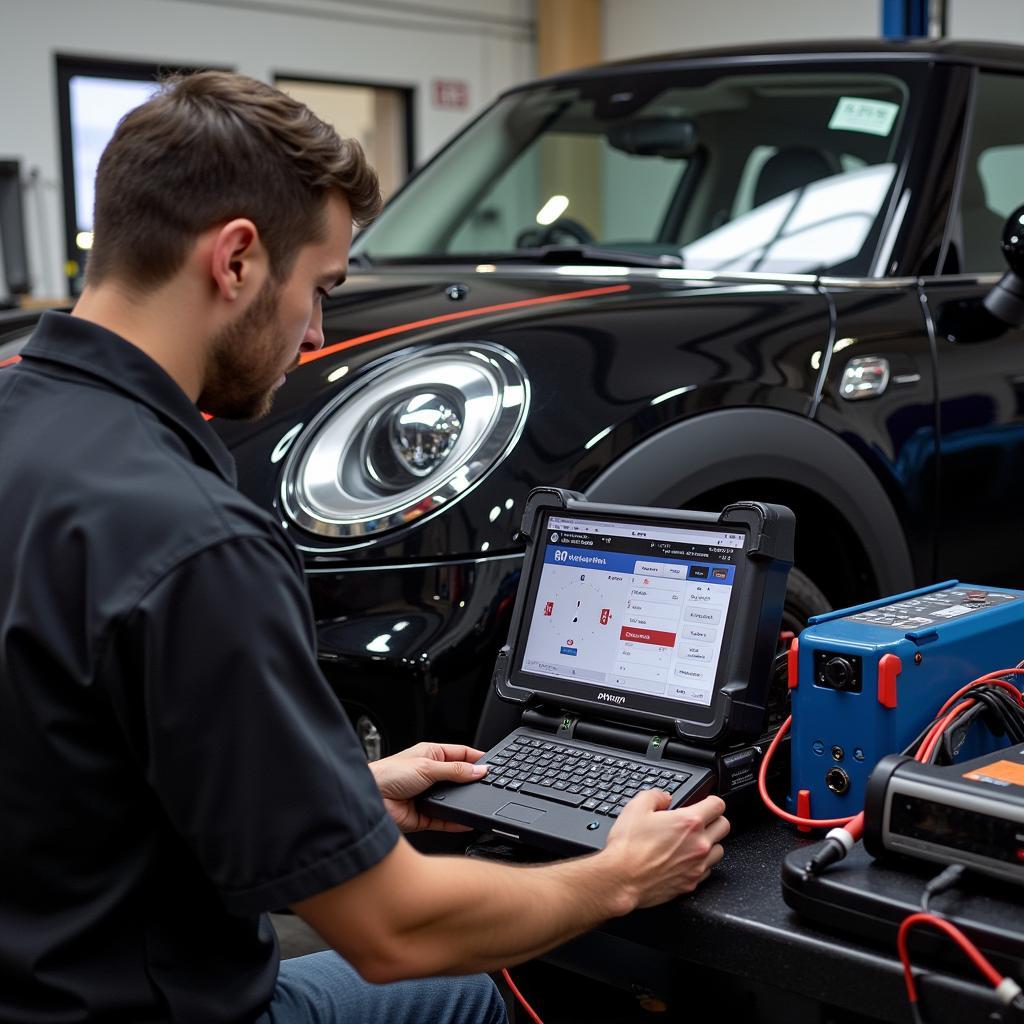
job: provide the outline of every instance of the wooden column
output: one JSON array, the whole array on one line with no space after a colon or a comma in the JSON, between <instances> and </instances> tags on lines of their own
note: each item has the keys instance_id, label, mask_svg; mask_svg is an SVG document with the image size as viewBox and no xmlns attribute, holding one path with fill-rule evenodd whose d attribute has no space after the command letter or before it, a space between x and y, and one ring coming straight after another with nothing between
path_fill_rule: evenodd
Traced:
<instances>
[{"instance_id":1,"label":"wooden column","mask_svg":"<svg viewBox=\"0 0 1024 1024\"><path fill-rule=\"evenodd\" d=\"M599 63L602 58L602 0L537 0L537 73L543 77ZM543 202L552 195L563 194L571 200L565 216L582 224L598 239L602 234L602 180L599 141L554 137L542 142L540 165L540 188Z\"/></svg>"},{"instance_id":2,"label":"wooden column","mask_svg":"<svg viewBox=\"0 0 1024 1024\"><path fill-rule=\"evenodd\" d=\"M601 0L537 0L537 43L538 75L547 76L597 63L601 61Z\"/></svg>"}]
</instances>

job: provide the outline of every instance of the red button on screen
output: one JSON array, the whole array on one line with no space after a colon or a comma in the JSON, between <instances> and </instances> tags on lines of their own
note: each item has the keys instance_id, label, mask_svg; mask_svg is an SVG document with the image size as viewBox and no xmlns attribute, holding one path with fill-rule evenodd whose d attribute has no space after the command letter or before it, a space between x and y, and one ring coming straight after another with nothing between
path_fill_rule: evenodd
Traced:
<instances>
[{"instance_id":1,"label":"red button on screen","mask_svg":"<svg viewBox=\"0 0 1024 1024\"><path fill-rule=\"evenodd\" d=\"M676 634L671 632L631 627L622 627L620 634L620 640L670 647L675 646Z\"/></svg>"}]
</instances>

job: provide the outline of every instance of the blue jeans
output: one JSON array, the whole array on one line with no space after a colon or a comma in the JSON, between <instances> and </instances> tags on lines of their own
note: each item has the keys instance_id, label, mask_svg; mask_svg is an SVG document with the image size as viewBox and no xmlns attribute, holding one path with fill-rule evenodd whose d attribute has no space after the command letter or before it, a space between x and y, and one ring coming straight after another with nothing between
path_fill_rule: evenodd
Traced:
<instances>
[{"instance_id":1,"label":"blue jeans","mask_svg":"<svg viewBox=\"0 0 1024 1024\"><path fill-rule=\"evenodd\" d=\"M272 1003L255 1024L395 1024L506 1024L507 1018L504 1003L494 983L486 975L429 978L378 985L368 983L342 958L332 951L325 951L282 961Z\"/></svg>"}]
</instances>

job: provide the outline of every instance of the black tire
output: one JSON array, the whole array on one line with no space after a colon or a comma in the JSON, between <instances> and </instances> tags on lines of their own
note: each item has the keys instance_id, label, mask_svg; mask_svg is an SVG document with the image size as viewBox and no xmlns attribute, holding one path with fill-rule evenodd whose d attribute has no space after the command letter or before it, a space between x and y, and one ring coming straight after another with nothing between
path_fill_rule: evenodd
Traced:
<instances>
[{"instance_id":1,"label":"black tire","mask_svg":"<svg viewBox=\"0 0 1024 1024\"><path fill-rule=\"evenodd\" d=\"M789 573L780 633L780 641L771 676L767 698L766 721L766 730L771 731L779 726L790 712L790 692L788 688L788 661L786 655L789 645L786 632L798 636L811 616L831 610L832 606L825 595L807 575L799 569L793 568Z\"/></svg>"},{"instance_id":2,"label":"black tire","mask_svg":"<svg viewBox=\"0 0 1024 1024\"><path fill-rule=\"evenodd\" d=\"M832 605L826 596L804 572L795 567L789 573L781 627L781 631L789 631L797 635L806 625L810 617L832 609Z\"/></svg>"}]
</instances>

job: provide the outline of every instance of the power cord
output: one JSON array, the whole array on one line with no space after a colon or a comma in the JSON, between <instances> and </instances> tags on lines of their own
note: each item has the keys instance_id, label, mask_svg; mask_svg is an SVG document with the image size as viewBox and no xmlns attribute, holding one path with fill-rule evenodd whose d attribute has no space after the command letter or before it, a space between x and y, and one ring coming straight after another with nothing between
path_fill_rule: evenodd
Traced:
<instances>
[{"instance_id":1,"label":"power cord","mask_svg":"<svg viewBox=\"0 0 1024 1024\"><path fill-rule=\"evenodd\" d=\"M1000 973L965 934L953 923L935 914L918 912L910 915L901 923L897 937L897 948L903 968L904 979L914 1024L924 1024L919 1007L917 986L908 951L908 938L910 931L916 927L927 926L935 929L950 937L978 969L992 986L997 997L1003 1004L1019 1010L1024 1008L1021 987L1011 978Z\"/></svg>"},{"instance_id":2,"label":"power cord","mask_svg":"<svg viewBox=\"0 0 1024 1024\"><path fill-rule=\"evenodd\" d=\"M965 868L961 865L950 865L926 884L921 899L921 912L927 915L930 911L929 904L931 897L942 893L958 884L965 872Z\"/></svg>"},{"instance_id":3,"label":"power cord","mask_svg":"<svg viewBox=\"0 0 1024 1024\"><path fill-rule=\"evenodd\" d=\"M509 972L506 968L502 968L501 974L505 982L514 996L526 1012L531 1020L536 1024L543 1024L542 1020L527 1001L513 981Z\"/></svg>"},{"instance_id":4,"label":"power cord","mask_svg":"<svg viewBox=\"0 0 1024 1024\"><path fill-rule=\"evenodd\" d=\"M919 1005L916 981L909 955L908 936L913 928L927 926L938 930L954 941L994 988L997 998L1005 1005L1011 1005L1018 1010L1024 1009L1024 1000L1021 988L1015 980L999 972L962 930L943 916L929 911L930 898L955 887L967 871L962 865L950 865L926 884L921 899L921 911L908 915L901 924L897 936L897 949L901 960L911 1013L915 1024L924 1024Z\"/></svg>"}]
</instances>

